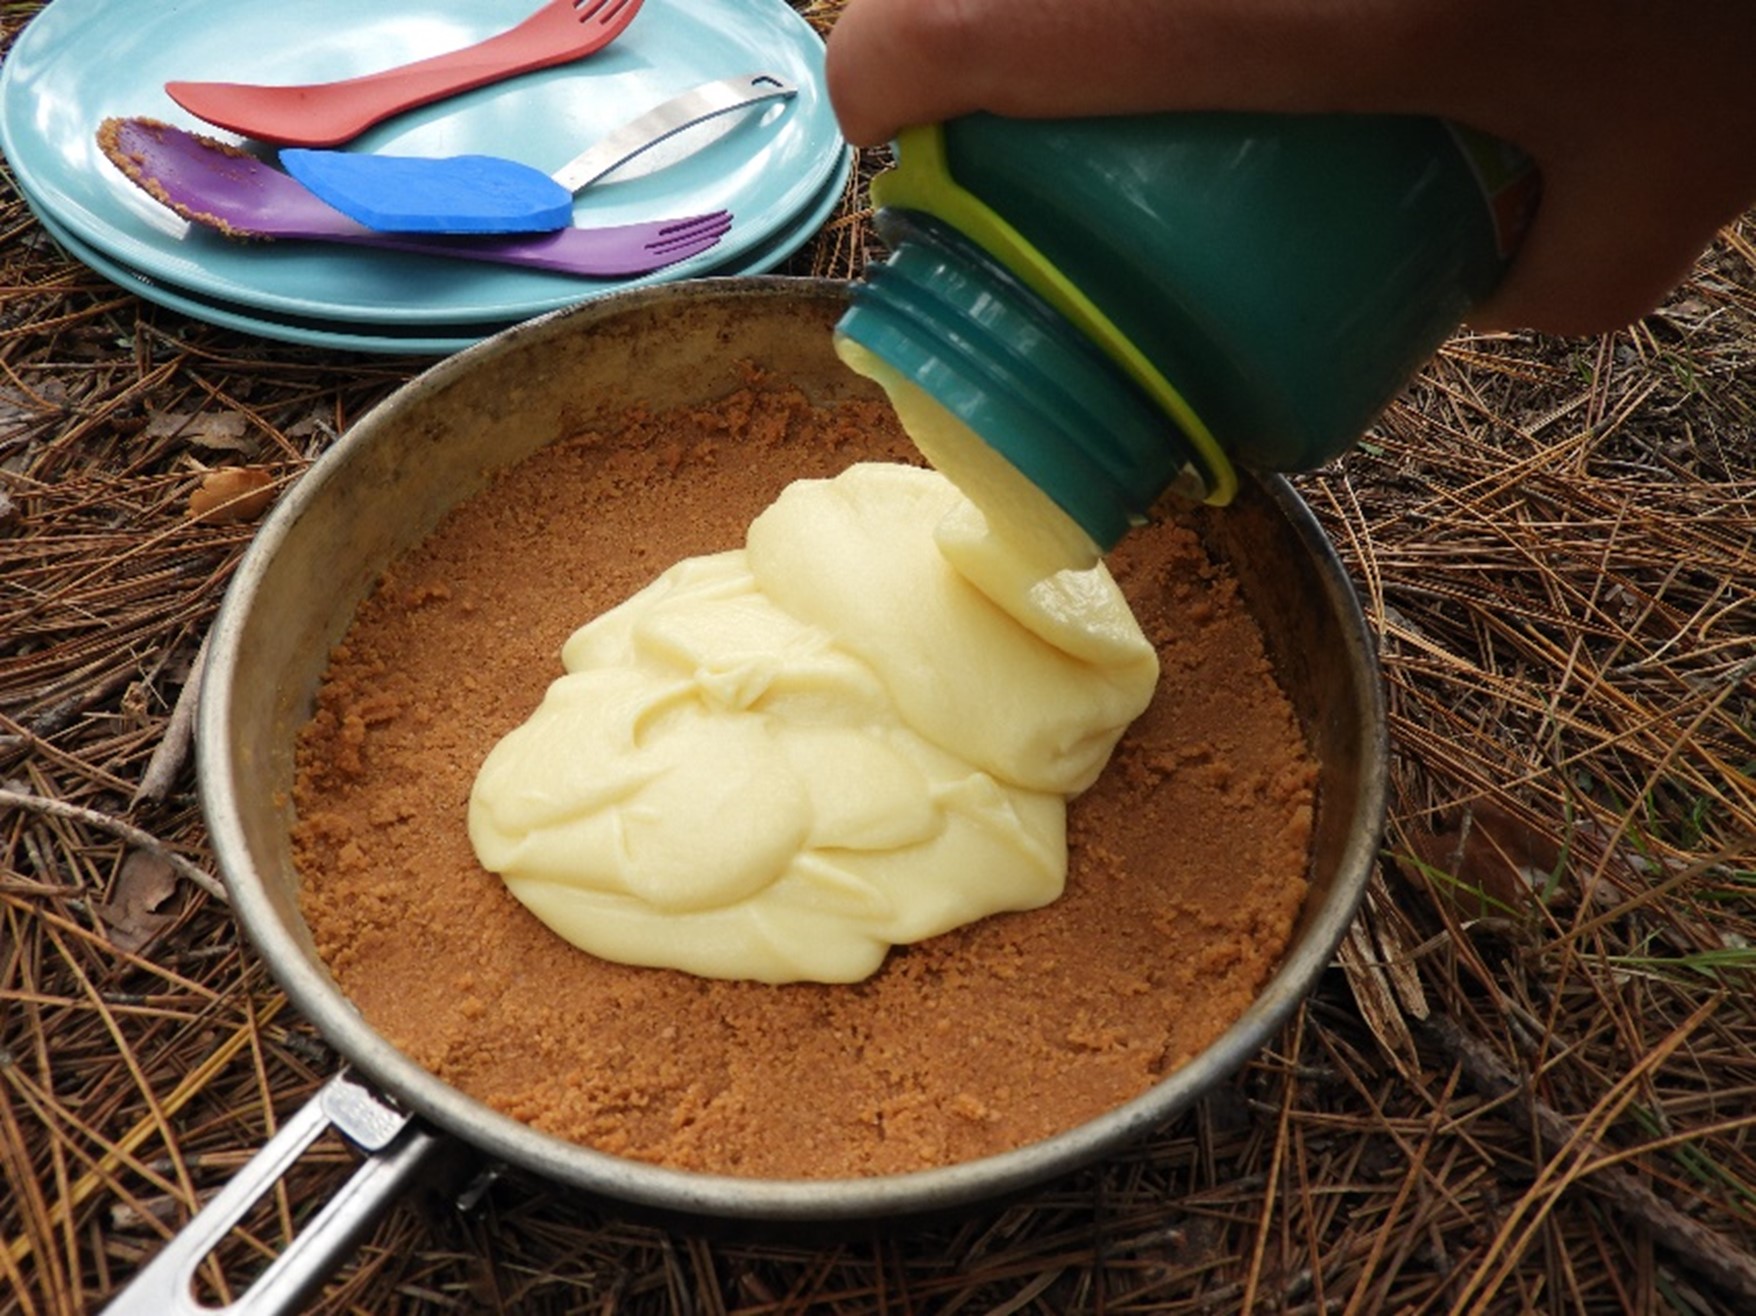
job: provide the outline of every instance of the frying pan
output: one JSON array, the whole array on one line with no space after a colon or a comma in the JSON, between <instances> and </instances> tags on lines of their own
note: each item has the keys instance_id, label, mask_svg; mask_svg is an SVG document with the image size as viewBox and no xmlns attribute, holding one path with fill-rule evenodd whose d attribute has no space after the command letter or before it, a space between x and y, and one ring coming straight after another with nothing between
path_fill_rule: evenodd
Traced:
<instances>
[{"instance_id":1,"label":"frying pan","mask_svg":"<svg viewBox=\"0 0 1756 1316\"><path fill-rule=\"evenodd\" d=\"M544 1134L463 1094L400 1053L358 1013L321 962L300 911L290 840L294 736L309 716L329 651L388 562L423 538L447 510L484 485L490 473L565 435L612 424L637 402L657 409L710 403L740 385L739 364L752 363L821 402L876 394L834 357L831 331L845 304L845 285L816 279L743 278L675 283L613 295L521 324L438 364L375 407L308 471L265 523L237 571L211 634L197 733L200 791L214 852L242 927L295 1007L319 1029L348 1065L138 1276L111 1310L159 1315L197 1309L188 1291L195 1266L312 1139L334 1125L366 1154L358 1170L233 1309L285 1312L316 1288L378 1214L447 1149L462 1148L630 1210L742 1223L892 1221L1001 1199L1099 1159L1159 1127L1254 1056L1312 987L1351 922L1374 862L1383 820L1386 746L1381 683L1364 617L1335 551L1296 492L1280 477L1249 478L1232 507L1201 513L1209 551L1230 564L1320 766L1308 899L1283 962L1248 1011L1209 1048L1136 1099L1052 1138L1005 1154L931 1170L848 1180L766 1180L679 1171L620 1158Z\"/></svg>"}]
</instances>

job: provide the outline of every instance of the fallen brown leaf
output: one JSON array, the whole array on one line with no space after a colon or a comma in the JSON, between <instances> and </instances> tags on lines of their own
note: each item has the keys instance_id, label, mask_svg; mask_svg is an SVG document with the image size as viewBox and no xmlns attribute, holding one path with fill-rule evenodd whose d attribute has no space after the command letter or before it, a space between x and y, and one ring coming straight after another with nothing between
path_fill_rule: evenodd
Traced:
<instances>
[{"instance_id":1,"label":"fallen brown leaf","mask_svg":"<svg viewBox=\"0 0 1756 1316\"><path fill-rule=\"evenodd\" d=\"M207 472L189 498L188 513L194 519L211 524L234 523L255 519L271 504L274 494L274 479L271 473L259 467L220 467Z\"/></svg>"},{"instance_id":2,"label":"fallen brown leaf","mask_svg":"<svg viewBox=\"0 0 1756 1316\"><path fill-rule=\"evenodd\" d=\"M197 447L242 453L250 447L249 423L245 415L236 411L225 411L193 414L178 412L156 412L147 422L143 433L148 437L175 437Z\"/></svg>"},{"instance_id":3,"label":"fallen brown leaf","mask_svg":"<svg viewBox=\"0 0 1756 1316\"><path fill-rule=\"evenodd\" d=\"M1561 860L1561 852L1554 840L1504 808L1487 801L1476 801L1465 813L1430 831L1411 827L1410 840L1421 862L1456 881L1450 894L1462 903L1471 891L1493 905L1470 911L1478 915L1492 912L1495 905L1504 914L1525 911Z\"/></svg>"},{"instance_id":4,"label":"fallen brown leaf","mask_svg":"<svg viewBox=\"0 0 1756 1316\"><path fill-rule=\"evenodd\" d=\"M136 954L175 921L175 914L160 912L177 892L176 872L165 859L143 850L134 850L125 858L115 886L114 899L96 906L110 942L121 950Z\"/></svg>"}]
</instances>

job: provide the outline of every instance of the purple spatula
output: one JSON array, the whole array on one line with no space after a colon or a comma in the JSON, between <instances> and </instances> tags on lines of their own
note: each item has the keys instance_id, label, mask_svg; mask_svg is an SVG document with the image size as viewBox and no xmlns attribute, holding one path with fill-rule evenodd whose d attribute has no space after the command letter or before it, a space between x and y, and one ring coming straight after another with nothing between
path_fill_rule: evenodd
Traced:
<instances>
[{"instance_id":1,"label":"purple spatula","mask_svg":"<svg viewBox=\"0 0 1756 1316\"><path fill-rule=\"evenodd\" d=\"M105 155L134 183L184 218L237 237L318 240L521 266L590 277L619 278L649 273L712 248L731 227L730 212L615 226L572 228L527 236L414 236L375 232L327 205L292 178L236 148L149 118L106 118L96 136Z\"/></svg>"},{"instance_id":2,"label":"purple spatula","mask_svg":"<svg viewBox=\"0 0 1756 1316\"><path fill-rule=\"evenodd\" d=\"M672 97L636 117L551 174L509 159L479 155L428 158L289 148L280 153L281 166L320 199L368 227L381 232L471 234L544 232L574 223L573 199L581 190L642 153L708 121L747 108L793 98L797 88L774 74L759 73L710 81Z\"/></svg>"}]
</instances>

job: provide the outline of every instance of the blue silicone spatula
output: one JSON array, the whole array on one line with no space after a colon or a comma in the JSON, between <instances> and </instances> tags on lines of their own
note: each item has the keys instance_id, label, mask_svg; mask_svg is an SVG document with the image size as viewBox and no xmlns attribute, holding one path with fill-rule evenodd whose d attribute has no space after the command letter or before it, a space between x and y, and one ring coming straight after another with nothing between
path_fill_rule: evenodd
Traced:
<instances>
[{"instance_id":1,"label":"blue silicone spatula","mask_svg":"<svg viewBox=\"0 0 1756 1316\"><path fill-rule=\"evenodd\" d=\"M572 200L579 191L653 146L703 122L751 106L794 97L797 88L777 76L763 73L711 81L667 100L619 128L550 176L528 165L496 156L411 157L296 148L280 152L281 166L310 191L337 210L375 231L394 233L475 234L545 232L569 227L573 220Z\"/></svg>"}]
</instances>

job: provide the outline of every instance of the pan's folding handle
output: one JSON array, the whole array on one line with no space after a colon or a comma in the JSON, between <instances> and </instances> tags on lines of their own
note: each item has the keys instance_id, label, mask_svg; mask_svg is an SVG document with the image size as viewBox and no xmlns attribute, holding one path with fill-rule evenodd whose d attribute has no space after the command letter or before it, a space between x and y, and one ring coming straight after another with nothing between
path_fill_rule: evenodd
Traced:
<instances>
[{"instance_id":1,"label":"pan's folding handle","mask_svg":"<svg viewBox=\"0 0 1756 1316\"><path fill-rule=\"evenodd\" d=\"M219 1312L250 1316L296 1312L348 1256L365 1231L408 1189L449 1142L405 1113L394 1109L344 1072L331 1079L164 1248L109 1305L106 1316L191 1316ZM249 1209L331 1125L368 1155L353 1175L245 1292L229 1305L217 1308L198 1302L192 1287L197 1268Z\"/></svg>"}]
</instances>

